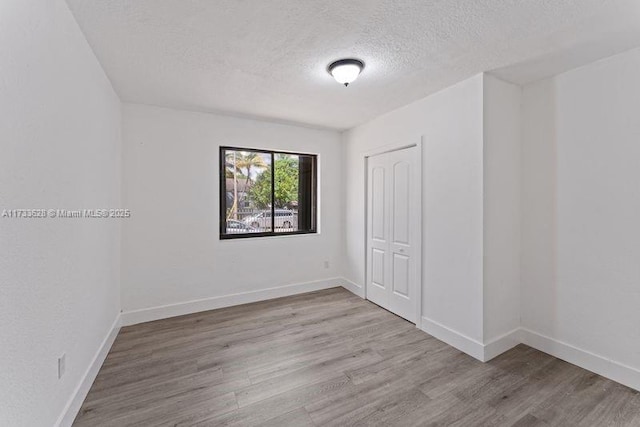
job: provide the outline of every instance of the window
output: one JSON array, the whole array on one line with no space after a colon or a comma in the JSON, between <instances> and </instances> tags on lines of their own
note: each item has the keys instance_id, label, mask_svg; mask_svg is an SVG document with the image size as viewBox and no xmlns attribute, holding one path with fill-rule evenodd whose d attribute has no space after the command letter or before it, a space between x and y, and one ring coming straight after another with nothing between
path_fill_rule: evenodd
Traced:
<instances>
[{"instance_id":1,"label":"window","mask_svg":"<svg viewBox=\"0 0 640 427\"><path fill-rule=\"evenodd\" d=\"M316 233L317 167L316 155L241 148L220 147L220 238L225 239L312 233Z\"/></svg>"}]
</instances>

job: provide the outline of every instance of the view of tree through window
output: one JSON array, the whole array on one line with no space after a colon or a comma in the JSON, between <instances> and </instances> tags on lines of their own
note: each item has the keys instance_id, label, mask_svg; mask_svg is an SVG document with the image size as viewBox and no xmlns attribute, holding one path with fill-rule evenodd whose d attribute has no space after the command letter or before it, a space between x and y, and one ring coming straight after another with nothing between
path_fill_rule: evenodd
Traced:
<instances>
[{"instance_id":1,"label":"view of tree through window","mask_svg":"<svg viewBox=\"0 0 640 427\"><path fill-rule=\"evenodd\" d=\"M220 230L222 238L246 237L316 232L316 156L312 155L223 147L220 152L221 164L221 205Z\"/></svg>"}]
</instances>

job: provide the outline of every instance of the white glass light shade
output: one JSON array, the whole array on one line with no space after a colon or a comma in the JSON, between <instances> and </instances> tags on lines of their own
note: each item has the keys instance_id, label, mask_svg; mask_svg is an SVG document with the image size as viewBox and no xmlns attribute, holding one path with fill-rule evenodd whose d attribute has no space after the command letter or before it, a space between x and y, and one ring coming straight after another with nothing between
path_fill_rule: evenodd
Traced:
<instances>
[{"instance_id":1,"label":"white glass light shade","mask_svg":"<svg viewBox=\"0 0 640 427\"><path fill-rule=\"evenodd\" d=\"M328 70L337 82L346 86L353 82L358 77L365 65L360 61L351 59L347 59L334 62L330 65Z\"/></svg>"}]
</instances>

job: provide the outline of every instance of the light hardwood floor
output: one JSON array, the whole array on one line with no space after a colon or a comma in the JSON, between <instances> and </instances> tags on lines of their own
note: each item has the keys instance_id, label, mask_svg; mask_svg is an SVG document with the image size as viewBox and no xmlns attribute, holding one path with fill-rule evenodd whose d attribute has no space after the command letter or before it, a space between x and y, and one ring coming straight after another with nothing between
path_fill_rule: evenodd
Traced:
<instances>
[{"instance_id":1,"label":"light hardwood floor","mask_svg":"<svg viewBox=\"0 0 640 427\"><path fill-rule=\"evenodd\" d=\"M311 426L316 425L415 426L640 426L640 393L521 344L485 365L417 329L414 325L340 288L327 290L152 322L123 328L113 346L75 421L75 426L229 426Z\"/></svg>"}]
</instances>

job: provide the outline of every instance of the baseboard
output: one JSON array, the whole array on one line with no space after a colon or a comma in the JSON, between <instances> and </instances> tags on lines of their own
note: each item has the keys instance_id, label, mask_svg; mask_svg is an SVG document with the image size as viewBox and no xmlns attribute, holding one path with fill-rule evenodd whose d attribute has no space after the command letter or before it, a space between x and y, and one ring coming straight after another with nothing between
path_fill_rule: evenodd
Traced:
<instances>
[{"instance_id":1,"label":"baseboard","mask_svg":"<svg viewBox=\"0 0 640 427\"><path fill-rule=\"evenodd\" d=\"M590 371L634 389L640 391L640 370L560 341L521 327L515 329L484 344L427 317L422 317L420 324L420 329L451 346L483 362L487 362L521 343ZM341 286L364 299L364 291L363 287L343 278Z\"/></svg>"},{"instance_id":2,"label":"baseboard","mask_svg":"<svg viewBox=\"0 0 640 427\"><path fill-rule=\"evenodd\" d=\"M432 336L483 362L490 360L521 343L612 380L636 390L640 391L640 370L574 346L524 328L518 328L492 340L484 345L469 337L423 316L421 324L421 329Z\"/></svg>"},{"instance_id":3,"label":"baseboard","mask_svg":"<svg viewBox=\"0 0 640 427\"><path fill-rule=\"evenodd\" d=\"M463 334L441 324L426 317L422 317L421 326L421 330L471 356L479 360L484 362L484 346L479 342Z\"/></svg>"},{"instance_id":4,"label":"baseboard","mask_svg":"<svg viewBox=\"0 0 640 427\"><path fill-rule=\"evenodd\" d=\"M522 342L527 345L548 354L620 383L636 390L640 391L640 370L631 367L560 341L521 327L520 334Z\"/></svg>"},{"instance_id":5,"label":"baseboard","mask_svg":"<svg viewBox=\"0 0 640 427\"><path fill-rule=\"evenodd\" d=\"M112 325L108 333L83 376L80 382L76 387L72 395L59 418L55 424L56 427L68 427L72 425L93 383L117 336L120 329L120 315L118 315Z\"/></svg>"},{"instance_id":6,"label":"baseboard","mask_svg":"<svg viewBox=\"0 0 640 427\"><path fill-rule=\"evenodd\" d=\"M488 361L509 350L521 343L521 331L519 327L509 332L491 340L486 344L484 344L484 352L483 361Z\"/></svg>"},{"instance_id":7,"label":"baseboard","mask_svg":"<svg viewBox=\"0 0 640 427\"><path fill-rule=\"evenodd\" d=\"M121 315L122 326L126 326L173 317L205 311L288 296L341 286L343 279L339 278L332 278L323 280L276 287L260 290L202 299L167 305L143 309L123 312Z\"/></svg>"},{"instance_id":8,"label":"baseboard","mask_svg":"<svg viewBox=\"0 0 640 427\"><path fill-rule=\"evenodd\" d=\"M345 278L341 278L341 284L344 288L353 293L361 298L365 298L364 291L364 287L353 282Z\"/></svg>"}]
</instances>

